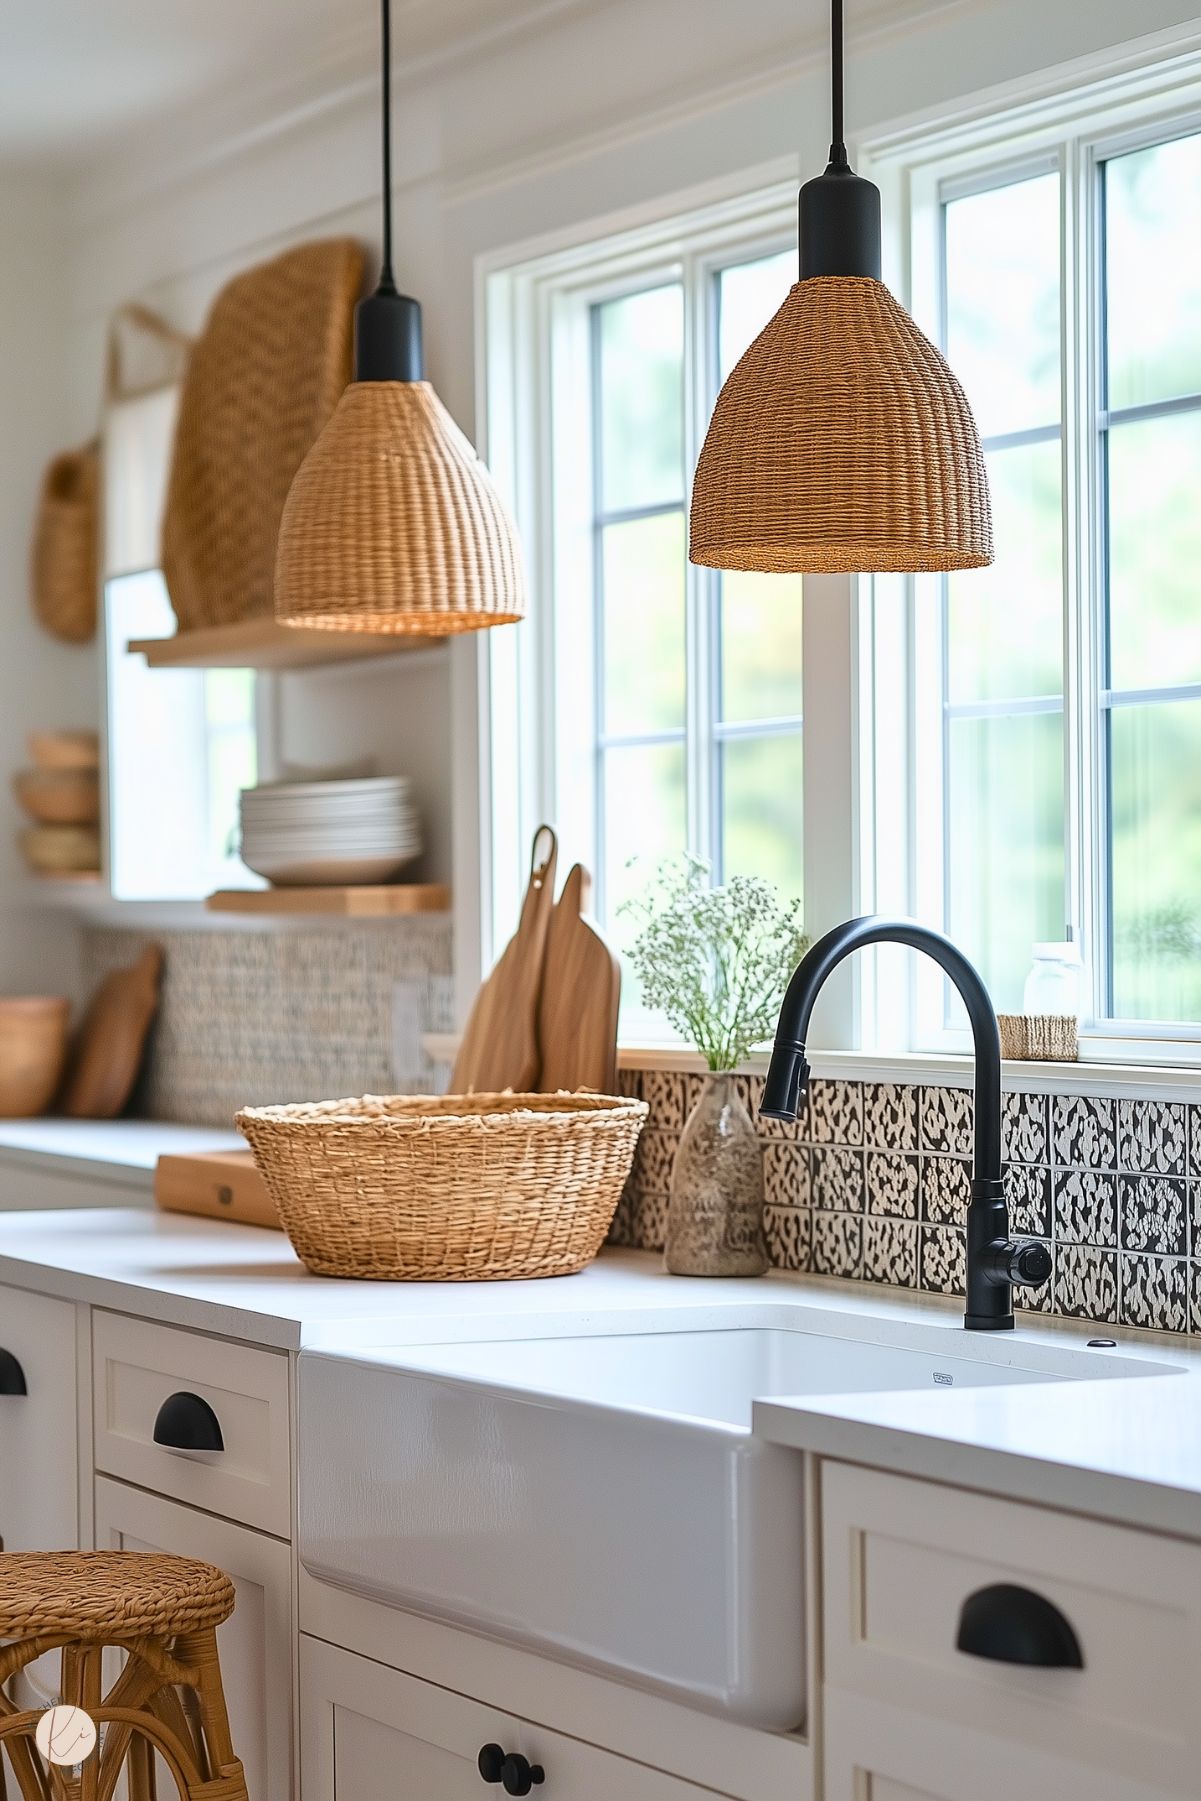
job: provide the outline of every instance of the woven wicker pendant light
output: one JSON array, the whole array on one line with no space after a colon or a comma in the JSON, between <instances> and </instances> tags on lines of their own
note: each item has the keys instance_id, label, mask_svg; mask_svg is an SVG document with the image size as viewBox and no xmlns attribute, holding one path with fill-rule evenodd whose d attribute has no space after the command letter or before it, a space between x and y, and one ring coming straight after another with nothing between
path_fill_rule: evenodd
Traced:
<instances>
[{"instance_id":1,"label":"woven wicker pendant light","mask_svg":"<svg viewBox=\"0 0 1201 1801\"><path fill-rule=\"evenodd\" d=\"M696 564L734 570L780 572L896 572L963 569L993 562L990 498L978 432L963 390L940 353L881 282L880 191L851 171L842 137L842 0L832 0L833 141L825 173L801 187L799 212L800 278L774 317L738 362L721 390L696 470L691 503L690 558Z\"/></svg>"},{"instance_id":2,"label":"woven wicker pendant light","mask_svg":"<svg viewBox=\"0 0 1201 1801\"><path fill-rule=\"evenodd\" d=\"M525 612L524 573L516 531L485 467L423 376L421 306L397 292L392 271L390 84L390 0L381 0L383 148L383 261L378 287L355 311L355 377L294 478L282 514L276 557L274 601L276 618L285 625L343 631L441 636L520 620Z\"/></svg>"}]
</instances>

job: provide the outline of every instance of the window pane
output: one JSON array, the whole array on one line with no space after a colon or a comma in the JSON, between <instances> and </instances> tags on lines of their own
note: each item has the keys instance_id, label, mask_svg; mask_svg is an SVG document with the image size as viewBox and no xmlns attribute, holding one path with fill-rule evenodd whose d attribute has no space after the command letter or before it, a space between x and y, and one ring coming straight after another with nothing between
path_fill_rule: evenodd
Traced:
<instances>
[{"instance_id":1,"label":"window pane","mask_svg":"<svg viewBox=\"0 0 1201 1801\"><path fill-rule=\"evenodd\" d=\"M684 489L683 452L683 316L681 287L673 284L601 304L594 310L598 335L598 388L602 510L609 511L682 500Z\"/></svg>"},{"instance_id":2,"label":"window pane","mask_svg":"<svg viewBox=\"0 0 1201 1801\"><path fill-rule=\"evenodd\" d=\"M948 580L948 693L953 703L1060 695L1062 688L1063 622L1060 442L1053 441L990 452L988 460L997 559L990 569L953 574Z\"/></svg>"},{"instance_id":3,"label":"window pane","mask_svg":"<svg viewBox=\"0 0 1201 1801\"><path fill-rule=\"evenodd\" d=\"M801 664L802 634L802 582L800 577L728 572L721 577L720 622L721 659L719 717L727 722L799 716L802 709Z\"/></svg>"},{"instance_id":4,"label":"window pane","mask_svg":"<svg viewBox=\"0 0 1201 1801\"><path fill-rule=\"evenodd\" d=\"M721 879L737 874L760 876L776 884L789 899L802 893L802 740L800 732L726 741L721 747L722 832Z\"/></svg>"},{"instance_id":5,"label":"window pane","mask_svg":"<svg viewBox=\"0 0 1201 1801\"><path fill-rule=\"evenodd\" d=\"M231 859L240 863L233 848L237 841L240 792L255 785L257 777L257 738L255 722L255 674L253 670L213 669L205 673L205 707L207 727L209 849L215 870Z\"/></svg>"},{"instance_id":6,"label":"window pane","mask_svg":"<svg viewBox=\"0 0 1201 1801\"><path fill-rule=\"evenodd\" d=\"M947 358L964 388L982 433L987 436L1057 423L1060 418L1060 334L1059 330L1060 224L1059 176L1049 173L949 202L945 208L947 295Z\"/></svg>"},{"instance_id":7,"label":"window pane","mask_svg":"<svg viewBox=\"0 0 1201 1801\"><path fill-rule=\"evenodd\" d=\"M1034 941L1063 938L1064 925L1063 747L1061 714L952 719L949 726L948 827L949 934L979 965L998 1009L1020 1013L1023 987Z\"/></svg>"},{"instance_id":8,"label":"window pane","mask_svg":"<svg viewBox=\"0 0 1201 1801\"><path fill-rule=\"evenodd\" d=\"M802 585L799 577L727 572L719 578L718 618L717 717L725 723L800 716L802 708L801 665ZM715 861L720 880L736 874L761 875L792 897L802 892L802 737L798 732L761 738L729 740L719 745L720 840ZM719 377L724 380L740 356L776 312L798 276L794 247L780 253L726 268L719 275Z\"/></svg>"},{"instance_id":9,"label":"window pane","mask_svg":"<svg viewBox=\"0 0 1201 1801\"><path fill-rule=\"evenodd\" d=\"M682 744L619 747L603 753L605 917L619 947L624 947L635 929L617 915L623 901L644 893L660 860L680 854L685 848L686 817L684 748Z\"/></svg>"},{"instance_id":10,"label":"window pane","mask_svg":"<svg viewBox=\"0 0 1201 1801\"><path fill-rule=\"evenodd\" d=\"M629 735L683 727L685 707L685 535L682 511L604 527L602 537L604 670L603 726L607 735Z\"/></svg>"},{"instance_id":11,"label":"window pane","mask_svg":"<svg viewBox=\"0 0 1201 1801\"><path fill-rule=\"evenodd\" d=\"M1201 391L1201 143L1201 137L1193 136L1110 159L1104 166L1106 255L1105 260L1109 406L1118 408Z\"/></svg>"},{"instance_id":12,"label":"window pane","mask_svg":"<svg viewBox=\"0 0 1201 1801\"><path fill-rule=\"evenodd\" d=\"M1110 653L1110 684L1116 688L1133 688L1201 680L1201 417L1200 410L1115 425L1108 433Z\"/></svg>"},{"instance_id":13,"label":"window pane","mask_svg":"<svg viewBox=\"0 0 1201 1801\"><path fill-rule=\"evenodd\" d=\"M1110 714L1112 845L1113 1009L1117 1018L1174 1021L1201 1020L1201 809L1198 805L1198 773L1201 769L1201 701L1114 708Z\"/></svg>"},{"instance_id":14,"label":"window pane","mask_svg":"<svg viewBox=\"0 0 1201 1801\"><path fill-rule=\"evenodd\" d=\"M797 277L797 256L794 248L762 258L726 267L719 273L719 381L724 381L739 358L779 308Z\"/></svg>"}]
</instances>

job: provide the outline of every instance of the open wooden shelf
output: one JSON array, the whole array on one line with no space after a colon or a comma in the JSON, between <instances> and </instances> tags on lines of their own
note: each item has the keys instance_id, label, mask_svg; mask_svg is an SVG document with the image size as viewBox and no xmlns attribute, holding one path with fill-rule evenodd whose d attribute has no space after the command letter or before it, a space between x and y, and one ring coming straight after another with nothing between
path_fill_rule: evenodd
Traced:
<instances>
[{"instance_id":1,"label":"open wooden shelf","mask_svg":"<svg viewBox=\"0 0 1201 1801\"><path fill-rule=\"evenodd\" d=\"M404 634L376 635L285 627L268 618L254 618L232 624L181 632L169 638L131 640L127 647L129 652L143 654L150 668L252 668L262 670L287 670L365 660L430 648L444 641L436 637Z\"/></svg>"},{"instance_id":2,"label":"open wooden shelf","mask_svg":"<svg viewBox=\"0 0 1201 1801\"><path fill-rule=\"evenodd\" d=\"M261 890L225 890L210 895L205 904L210 911L229 914L276 915L319 915L349 918L384 918L447 911L451 900L449 886L439 884L398 884L354 887L284 887Z\"/></svg>"}]
</instances>

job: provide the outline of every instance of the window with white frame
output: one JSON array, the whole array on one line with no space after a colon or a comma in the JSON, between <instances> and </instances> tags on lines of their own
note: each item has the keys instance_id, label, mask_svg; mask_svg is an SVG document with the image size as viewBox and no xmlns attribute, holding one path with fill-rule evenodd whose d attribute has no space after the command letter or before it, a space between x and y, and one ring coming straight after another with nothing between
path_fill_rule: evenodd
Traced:
<instances>
[{"instance_id":1,"label":"window with white frame","mask_svg":"<svg viewBox=\"0 0 1201 1801\"><path fill-rule=\"evenodd\" d=\"M537 415L515 421L536 506L524 509L534 564L534 607L525 646L527 695L521 730L541 738L524 759L536 772L522 825L523 842L539 816L556 820L564 854L582 860L594 876L593 908L618 945L629 932L620 906L648 883L659 860L687 849L710 863L716 881L738 871L763 875L793 896L802 884L801 578L721 574L688 564L687 507L691 476L718 389L735 361L780 304L795 276L795 187L791 184L752 199L540 259L507 276L515 386L542 393Z\"/></svg>"},{"instance_id":2,"label":"window with white frame","mask_svg":"<svg viewBox=\"0 0 1201 1801\"><path fill-rule=\"evenodd\" d=\"M241 862L236 841L240 790L256 781L259 685L252 669L150 669L129 642L173 637L177 626L159 563L160 523L179 399L175 387L152 390L109 404L104 425L105 496L103 618L106 701L106 868L111 898L121 901L196 900L219 888L249 886L258 881Z\"/></svg>"},{"instance_id":3,"label":"window with white frame","mask_svg":"<svg viewBox=\"0 0 1201 1801\"><path fill-rule=\"evenodd\" d=\"M1087 1037L1094 1055L1130 1055L1138 1038L1188 1055L1183 1042L1201 1033L1201 91L1146 76L1118 91L1084 93L1032 109L880 158L874 169L903 224L915 315L942 344L974 407L989 463L997 557L991 570L916 579L911 585L911 720L909 893L913 910L949 932L979 962L998 1008L1018 1011L1034 942L1076 938L1085 958ZM917 984L917 1046L955 1043L956 1006L939 981ZM901 584L877 583L876 620Z\"/></svg>"}]
</instances>

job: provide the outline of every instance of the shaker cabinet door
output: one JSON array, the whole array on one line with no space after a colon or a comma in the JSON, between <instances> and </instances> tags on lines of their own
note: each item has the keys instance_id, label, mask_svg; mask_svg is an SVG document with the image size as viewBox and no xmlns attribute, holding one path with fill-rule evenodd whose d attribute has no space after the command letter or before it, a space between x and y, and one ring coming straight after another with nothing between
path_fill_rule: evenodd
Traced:
<instances>
[{"instance_id":1,"label":"shaker cabinet door","mask_svg":"<svg viewBox=\"0 0 1201 1801\"><path fill-rule=\"evenodd\" d=\"M223 1570L233 1581L236 1593L235 1613L217 1631L223 1682L235 1749L244 1766L250 1801L292 1801L292 1657L291 1559L289 1546L269 1536L99 1476L95 1483L95 1537L97 1549L161 1551L204 1560ZM174 1793L166 1775L159 1783L159 1795Z\"/></svg>"},{"instance_id":2,"label":"shaker cabinet door","mask_svg":"<svg viewBox=\"0 0 1201 1801\"><path fill-rule=\"evenodd\" d=\"M538 1726L461 1695L302 1635L300 1659L301 1801L485 1801L489 1795L530 1794L537 1801L715 1801L716 1795L594 1746ZM502 1755L510 1760L504 1778L498 1773Z\"/></svg>"},{"instance_id":3,"label":"shaker cabinet door","mask_svg":"<svg viewBox=\"0 0 1201 1801\"><path fill-rule=\"evenodd\" d=\"M76 1344L76 1311L74 1303L0 1286L0 1547L8 1551L70 1549L78 1547L78 1436Z\"/></svg>"}]
</instances>

